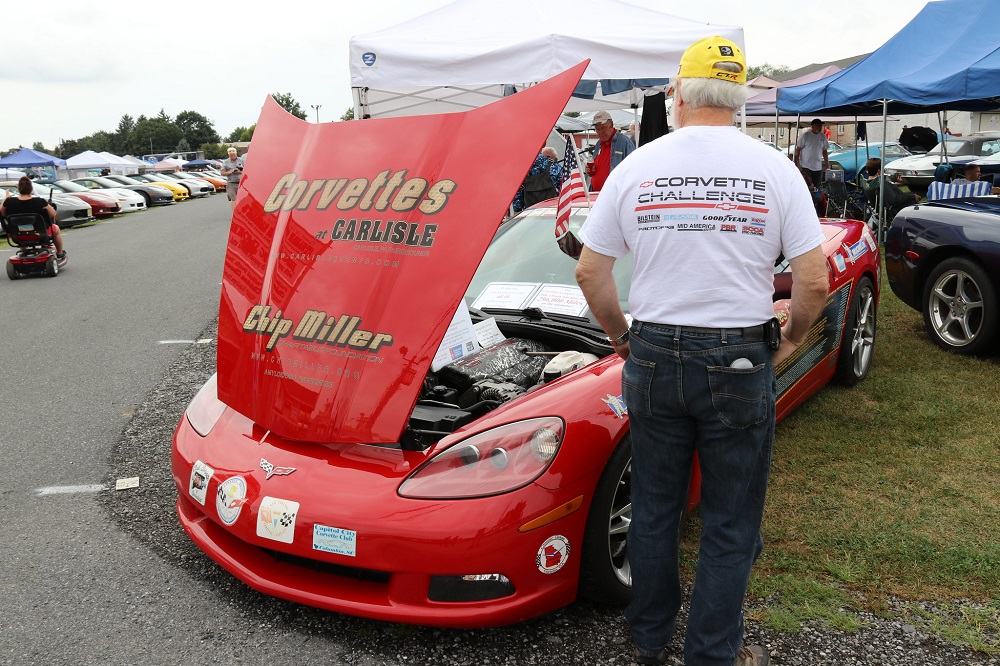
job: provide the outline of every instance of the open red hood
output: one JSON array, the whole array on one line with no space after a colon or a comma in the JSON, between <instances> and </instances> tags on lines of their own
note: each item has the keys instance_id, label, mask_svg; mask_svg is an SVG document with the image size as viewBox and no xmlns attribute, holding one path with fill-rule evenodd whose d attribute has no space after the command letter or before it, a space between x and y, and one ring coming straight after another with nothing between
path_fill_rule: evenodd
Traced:
<instances>
[{"instance_id":1,"label":"open red hood","mask_svg":"<svg viewBox=\"0 0 1000 666\"><path fill-rule=\"evenodd\" d=\"M268 96L255 129L233 218L224 267L219 324L219 396L225 403L279 436L303 441L398 442L431 362L469 282L527 170L588 65L586 61L549 80L496 103L464 113L313 124L292 117Z\"/></svg>"}]
</instances>

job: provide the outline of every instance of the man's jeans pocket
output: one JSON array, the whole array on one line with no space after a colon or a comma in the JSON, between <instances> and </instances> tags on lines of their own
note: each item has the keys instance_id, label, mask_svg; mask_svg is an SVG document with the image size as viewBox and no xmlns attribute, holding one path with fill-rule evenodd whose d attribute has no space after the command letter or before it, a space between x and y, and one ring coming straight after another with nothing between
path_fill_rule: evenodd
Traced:
<instances>
[{"instance_id":1,"label":"man's jeans pocket","mask_svg":"<svg viewBox=\"0 0 1000 666\"><path fill-rule=\"evenodd\" d=\"M765 386L768 376L766 363L751 368L743 369L724 366L708 366L709 382L713 404L718 413L720 419L726 426L736 429L743 429L759 423L765 419L768 413Z\"/></svg>"},{"instance_id":2,"label":"man's jeans pocket","mask_svg":"<svg viewBox=\"0 0 1000 666\"><path fill-rule=\"evenodd\" d=\"M656 363L652 361L637 359L634 355L630 355L623 367L622 375L623 397L630 414L647 417L651 415L650 394Z\"/></svg>"}]
</instances>

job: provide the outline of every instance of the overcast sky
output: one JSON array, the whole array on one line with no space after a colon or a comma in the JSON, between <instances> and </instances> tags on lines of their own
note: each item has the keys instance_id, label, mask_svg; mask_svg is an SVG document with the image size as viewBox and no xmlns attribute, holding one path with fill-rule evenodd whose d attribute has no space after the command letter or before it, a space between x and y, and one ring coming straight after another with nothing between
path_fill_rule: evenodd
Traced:
<instances>
[{"instance_id":1,"label":"overcast sky","mask_svg":"<svg viewBox=\"0 0 1000 666\"><path fill-rule=\"evenodd\" d=\"M40 141L50 151L63 139L78 139L102 130L114 132L123 114L155 116L163 109L171 118L188 109L205 115L224 138L236 127L254 125L267 93L290 93L314 122L318 104L320 122L336 121L352 104L348 66L348 41L352 36L380 30L447 4L452 0L289 0L261 3L231 3L206 0L183 2L145 2L49 0L43 9L17 23L8 23L1 39L5 65L0 71L0 151ZM926 4L924 0L845 0L835 3L804 4L793 0L710 0L702 3L673 0L626 0L631 3L689 19L744 28L748 65L784 65L793 69L874 51L902 27ZM614 20L614 16L586 16L574 20ZM567 20L573 21L571 0L567 3Z\"/></svg>"}]
</instances>

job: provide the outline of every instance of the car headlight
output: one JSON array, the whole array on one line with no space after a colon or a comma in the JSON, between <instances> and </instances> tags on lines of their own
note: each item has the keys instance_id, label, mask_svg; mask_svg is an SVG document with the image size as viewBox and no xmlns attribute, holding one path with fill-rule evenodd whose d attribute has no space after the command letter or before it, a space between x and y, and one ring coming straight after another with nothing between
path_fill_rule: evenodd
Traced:
<instances>
[{"instance_id":1,"label":"car headlight","mask_svg":"<svg viewBox=\"0 0 1000 666\"><path fill-rule=\"evenodd\" d=\"M196 432L203 437L207 436L221 417L226 408L226 404L220 401L217 394L217 372L209 378L193 398L185 413L189 423Z\"/></svg>"},{"instance_id":2,"label":"car headlight","mask_svg":"<svg viewBox=\"0 0 1000 666\"><path fill-rule=\"evenodd\" d=\"M562 419L555 417L544 417L504 425L476 435L455 444L437 455L407 478L399 488L399 494L404 497L422 499L449 499L482 497L500 494L521 488L538 478L548 467L554 458L562 442L564 427Z\"/></svg>"}]
</instances>

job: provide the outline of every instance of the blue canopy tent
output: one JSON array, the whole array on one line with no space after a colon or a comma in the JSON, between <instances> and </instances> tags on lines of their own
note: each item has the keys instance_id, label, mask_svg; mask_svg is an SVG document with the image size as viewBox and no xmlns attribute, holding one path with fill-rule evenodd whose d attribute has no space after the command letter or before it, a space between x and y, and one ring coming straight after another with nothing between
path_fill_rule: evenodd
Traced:
<instances>
[{"instance_id":1,"label":"blue canopy tent","mask_svg":"<svg viewBox=\"0 0 1000 666\"><path fill-rule=\"evenodd\" d=\"M59 158L39 151L28 148L22 148L22 149L6 157L0 159L0 167L28 167L51 166L66 167L66 161Z\"/></svg>"},{"instance_id":2,"label":"blue canopy tent","mask_svg":"<svg viewBox=\"0 0 1000 666\"><path fill-rule=\"evenodd\" d=\"M939 0L929 3L902 29L882 46L864 59L845 69L815 82L779 89L776 108L785 113L820 113L828 115L850 115L871 113L877 109L886 113L899 114L949 110L980 111L1000 107L1000 43L996 38L996 0Z\"/></svg>"},{"instance_id":3,"label":"blue canopy tent","mask_svg":"<svg viewBox=\"0 0 1000 666\"><path fill-rule=\"evenodd\" d=\"M939 0L929 3L900 31L866 58L839 72L814 82L778 90L776 107L780 112L847 116L870 113L880 110L884 121L889 113L898 114L951 111L982 111L1000 107L1000 43L996 38L996 0ZM880 238L883 217L880 210Z\"/></svg>"}]
</instances>

